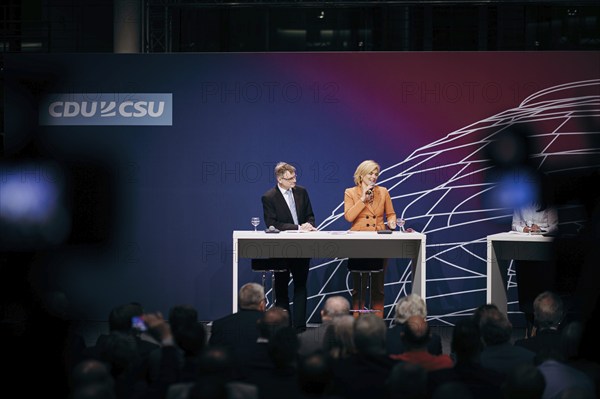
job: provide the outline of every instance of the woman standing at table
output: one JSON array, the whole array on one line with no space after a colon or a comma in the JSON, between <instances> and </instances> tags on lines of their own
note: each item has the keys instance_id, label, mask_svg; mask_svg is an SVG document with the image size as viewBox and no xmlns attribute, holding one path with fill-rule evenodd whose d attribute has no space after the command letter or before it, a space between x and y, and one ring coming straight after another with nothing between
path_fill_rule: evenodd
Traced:
<instances>
[{"instance_id":1,"label":"woman standing at table","mask_svg":"<svg viewBox=\"0 0 600 399\"><path fill-rule=\"evenodd\" d=\"M346 189L344 196L344 218L352 224L350 230L355 231L374 231L386 229L384 218L387 220L387 228L394 230L397 225L396 216L389 193L386 188L376 185L380 169L379 165L371 160L366 160L359 165L354 174L354 187ZM384 281L387 259L361 259L348 259L348 269L353 270L378 270L383 268L383 273L374 273L372 278L371 293L372 306L373 310L378 310L377 314L383 318L384 302ZM362 282L362 290L358 289L360 282L360 274L352 272L353 282L352 298L353 304L353 309L358 309L359 305L365 303L364 297L366 292L367 281ZM362 293L363 298L359 298L359 292Z\"/></svg>"}]
</instances>

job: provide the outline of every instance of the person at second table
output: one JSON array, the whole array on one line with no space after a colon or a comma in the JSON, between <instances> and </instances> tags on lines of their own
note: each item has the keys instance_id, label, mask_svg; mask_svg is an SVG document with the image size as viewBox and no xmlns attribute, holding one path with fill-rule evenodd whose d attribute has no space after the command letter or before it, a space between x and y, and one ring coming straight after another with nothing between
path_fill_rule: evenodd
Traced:
<instances>
[{"instance_id":1,"label":"person at second table","mask_svg":"<svg viewBox=\"0 0 600 399\"><path fill-rule=\"evenodd\" d=\"M531 334L534 326L533 307L533 302L537 295L548 290L556 289L558 267L556 259L546 261L514 260L514 266L516 273L519 308L524 313L527 323L527 336ZM551 190L542 183L538 196L527 204L514 209L512 221L512 230L523 233L554 235L558 233L558 225L559 221L557 208L553 205L552 196L547 193Z\"/></svg>"}]
</instances>

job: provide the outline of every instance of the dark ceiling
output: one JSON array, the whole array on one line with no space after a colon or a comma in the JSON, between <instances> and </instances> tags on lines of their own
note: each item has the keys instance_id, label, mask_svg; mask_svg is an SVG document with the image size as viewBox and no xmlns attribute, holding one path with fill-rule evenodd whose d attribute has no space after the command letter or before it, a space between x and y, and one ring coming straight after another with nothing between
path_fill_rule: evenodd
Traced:
<instances>
[{"instance_id":1,"label":"dark ceiling","mask_svg":"<svg viewBox=\"0 0 600 399\"><path fill-rule=\"evenodd\" d=\"M600 3L596 1L316 1L236 1L140 0L136 5L140 14L132 17L140 36L140 52L237 52L290 51L427 51L600 50ZM115 4L132 2L128 0L5 0L1 6L0 47L3 52L112 52L114 47Z\"/></svg>"}]
</instances>

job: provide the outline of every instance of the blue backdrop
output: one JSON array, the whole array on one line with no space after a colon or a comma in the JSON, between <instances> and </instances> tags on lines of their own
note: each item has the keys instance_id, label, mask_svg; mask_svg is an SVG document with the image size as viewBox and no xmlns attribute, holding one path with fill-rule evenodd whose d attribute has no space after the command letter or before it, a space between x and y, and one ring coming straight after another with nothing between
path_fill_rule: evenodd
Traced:
<instances>
[{"instance_id":1,"label":"blue backdrop","mask_svg":"<svg viewBox=\"0 0 600 399\"><path fill-rule=\"evenodd\" d=\"M281 160L298 167L298 183L308 189L320 229L343 230L350 226L342 217L344 189L352 186L355 167L364 159L374 159L383 167L379 182L391 191L396 212L407 220L407 225L427 234L427 302L433 322L449 323L485 302L485 235L509 230L511 210L504 199L498 165L490 161L489 146L497 136L508 131L528 131L532 166L556 175L576 169L583 173L598 168L598 149L591 136L598 131L600 60L597 53L328 53L123 55L7 54L5 70L6 155L17 157L35 148L36 159L22 170L38 170L38 177L55 182L62 191L60 226L45 235L43 247L32 266L31 283L35 289L62 289L81 313L92 319L105 320L112 306L129 301L140 301L146 309L167 312L172 305L189 302L199 309L201 320L212 320L231 312L232 231L251 229L250 217L262 215L260 196L275 183L272 167ZM349 280L342 260L314 259L309 279L310 322L318 322L318 307L327 293L348 293ZM386 317L393 317L393 303L411 290L407 260L392 260L386 278ZM96 100L96 115L75 123L63 114L54 124L46 122L49 104L60 100L54 111L77 110L64 104L70 100L89 114ZM172 120L154 125L146 112L166 97ZM562 212L561 225L576 229L585 221L574 202ZM513 272L508 270L509 312L517 311ZM249 270L249 261L241 260L240 283L260 278ZM113 100L125 119L106 123ZM169 95L148 108L153 95ZM12 169L5 176L19 174Z\"/></svg>"}]
</instances>

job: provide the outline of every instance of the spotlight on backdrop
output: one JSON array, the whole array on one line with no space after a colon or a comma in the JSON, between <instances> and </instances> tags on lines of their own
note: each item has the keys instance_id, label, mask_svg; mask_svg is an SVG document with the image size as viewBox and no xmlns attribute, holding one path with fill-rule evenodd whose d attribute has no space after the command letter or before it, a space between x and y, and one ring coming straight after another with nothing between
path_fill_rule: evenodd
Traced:
<instances>
[{"instance_id":1,"label":"spotlight on backdrop","mask_svg":"<svg viewBox=\"0 0 600 399\"><path fill-rule=\"evenodd\" d=\"M495 189L486 193L484 200L486 207L512 209L519 208L533 202L547 202L546 193L547 189L543 174L535 168L530 157L532 152L531 133L526 125L515 125L495 136L486 148L487 156L494 167L486 173L486 181L496 184Z\"/></svg>"},{"instance_id":2,"label":"spotlight on backdrop","mask_svg":"<svg viewBox=\"0 0 600 399\"><path fill-rule=\"evenodd\" d=\"M525 168L515 168L514 170L504 171L500 174L496 194L493 198L494 204L494 208L519 208L527 205L531 203L540 201L540 185L541 183L537 174Z\"/></svg>"},{"instance_id":3,"label":"spotlight on backdrop","mask_svg":"<svg viewBox=\"0 0 600 399\"><path fill-rule=\"evenodd\" d=\"M28 250L46 248L60 245L67 237L70 230L71 218L65 202L64 187L64 175L62 169L54 163L39 161L25 161L17 163L6 163L0 164L0 228L2 235L0 242L0 250Z\"/></svg>"}]
</instances>

